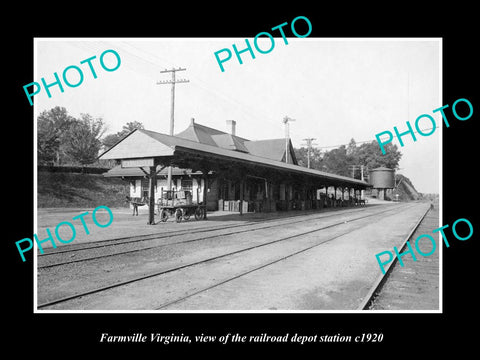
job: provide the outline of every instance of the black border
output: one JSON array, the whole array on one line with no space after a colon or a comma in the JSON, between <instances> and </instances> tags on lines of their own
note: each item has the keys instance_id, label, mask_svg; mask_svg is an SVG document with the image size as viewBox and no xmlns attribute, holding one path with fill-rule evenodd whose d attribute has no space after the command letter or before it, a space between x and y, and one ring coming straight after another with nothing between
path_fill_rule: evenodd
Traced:
<instances>
[{"instance_id":1,"label":"black border","mask_svg":"<svg viewBox=\"0 0 480 360\"><path fill-rule=\"evenodd\" d=\"M225 3L213 6L203 5L194 10L189 3L166 5L111 3L105 11L96 5L66 6L50 10L43 4L19 11L16 25L4 24L10 56L5 54L7 79L5 107L9 114L4 119L4 192L7 217L4 227L6 235L2 245L7 266L3 273L8 283L3 292L8 304L3 308L8 318L6 326L8 347L23 352L26 347L48 356L71 354L97 356L99 352L111 354L129 348L140 351L153 350L158 357L168 352L197 354L201 351L236 352L246 348L246 344L224 345L191 344L187 346L176 344L161 346L157 344L105 344L98 341L101 333L128 334L139 332L181 333L192 336L200 334L220 335L239 332L244 335L256 335L265 332L271 335L323 333L349 335L371 332L384 334L383 343L351 344L340 343L295 345L287 344L248 344L248 349L284 350L287 346L299 353L303 350L334 350L336 355L342 350L365 351L373 355L384 348L397 349L406 355L415 349L432 355L434 350L459 346L465 351L475 343L475 331L465 326L476 309L476 251L478 247L478 216L471 206L476 196L475 129L480 107L475 80L479 78L476 51L475 23L473 6L457 3L424 9L405 3L378 6L341 4L334 8L321 3L293 8L293 4L278 4L261 9L242 3ZM33 314L33 257L28 255L26 264L20 261L14 242L25 237L31 237L33 232L33 109L28 106L22 86L33 81L33 37L234 37L249 38L300 15L308 17L313 26L312 37L443 37L443 104L451 104L459 98L467 98L474 106L474 116L464 123L452 119L450 128L443 128L443 224L451 224L459 218L468 218L475 228L474 237L464 242L453 240L450 248L444 248L444 314ZM13 178L16 191L9 191Z\"/></svg>"}]
</instances>

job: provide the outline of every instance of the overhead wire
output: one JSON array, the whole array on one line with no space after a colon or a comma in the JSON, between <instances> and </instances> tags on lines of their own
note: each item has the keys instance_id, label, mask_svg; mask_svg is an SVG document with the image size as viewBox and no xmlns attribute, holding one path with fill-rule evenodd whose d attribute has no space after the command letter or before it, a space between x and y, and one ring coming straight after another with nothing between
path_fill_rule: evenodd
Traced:
<instances>
[{"instance_id":1,"label":"overhead wire","mask_svg":"<svg viewBox=\"0 0 480 360\"><path fill-rule=\"evenodd\" d=\"M272 123L276 123L270 116L266 114L261 118L255 114L259 110L254 110L249 108L249 106L244 104L233 98L228 95L219 92L213 89L206 83L194 74L189 74L189 78L196 80L190 84L201 89L209 93L222 100L235 105L238 109L248 117L254 120L260 121L271 120ZM135 49L161 61L169 61L162 58L158 55L152 53L146 50L140 49L132 44L128 42L122 42ZM154 64L160 67L162 65Z\"/></svg>"},{"instance_id":2,"label":"overhead wire","mask_svg":"<svg viewBox=\"0 0 480 360\"><path fill-rule=\"evenodd\" d=\"M137 47L128 41L123 41L113 42L105 40L87 40L71 40L65 42L72 46L97 53L101 52L105 50L105 43L115 48L121 43L121 51L139 64L138 67L133 66L128 62L123 62L127 67L138 74L150 79L152 72L169 67L174 66L170 61L148 51ZM189 78L195 79L191 84L214 96L234 105L243 113L248 117L254 120L263 122L267 121L273 124L278 123L269 115L264 113L262 119L254 113L258 113L258 109L254 110L237 100L227 95L210 88L205 82L193 74L189 74ZM330 149L348 145L348 143L342 144L323 146L316 146L311 148L324 149ZM369 140L355 141L356 145L374 141L376 140ZM151 68L151 72L145 69L145 63ZM423 131L433 130L433 128L423 129ZM149 59L144 55L147 55L151 58ZM397 135L392 134L395 138ZM415 130L414 133L419 134Z\"/></svg>"},{"instance_id":3,"label":"overhead wire","mask_svg":"<svg viewBox=\"0 0 480 360\"><path fill-rule=\"evenodd\" d=\"M347 143L343 144L327 146L323 146L315 147L320 149L333 148L337 148L343 146L348 146L349 144L350 143ZM372 139L372 140L355 141L355 144L359 144L366 143L374 141L377 141ZM430 128L424 129L422 130L424 131L428 131L433 129L433 127ZM396 135L392 134L392 135L394 138L399 137L395 134ZM416 131L414 131L412 132L417 134L420 132ZM434 128L436 129L440 128L438 126Z\"/></svg>"}]
</instances>

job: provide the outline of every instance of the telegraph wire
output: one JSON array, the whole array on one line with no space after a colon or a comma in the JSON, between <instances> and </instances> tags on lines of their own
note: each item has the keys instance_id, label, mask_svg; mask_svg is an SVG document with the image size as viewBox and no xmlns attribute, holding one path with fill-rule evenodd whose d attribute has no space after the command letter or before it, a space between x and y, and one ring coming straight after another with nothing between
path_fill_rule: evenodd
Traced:
<instances>
[{"instance_id":1,"label":"telegraph wire","mask_svg":"<svg viewBox=\"0 0 480 360\"><path fill-rule=\"evenodd\" d=\"M254 120L260 121L264 122L267 118L271 124L277 124L277 119L274 119L267 115L263 113L263 119L254 114L254 113L259 111L250 109L247 105L241 103L237 100L225 94L220 93L215 90L210 88L208 84L194 75L189 76L194 80L191 84L221 99L238 107L239 110L248 117ZM131 44L127 42L121 42L128 45L137 50L149 55L153 58L155 58L161 61L165 60L167 62L167 60L163 59L159 56L145 50L141 50ZM163 68L167 68L159 64L155 64L155 66L159 66ZM174 63L170 63L168 67L172 67Z\"/></svg>"},{"instance_id":2,"label":"telegraph wire","mask_svg":"<svg viewBox=\"0 0 480 360\"><path fill-rule=\"evenodd\" d=\"M349 144L350 143L347 143L343 144L327 146L322 146L314 147L318 149L337 148L343 146L348 146ZM355 144L359 144L371 142L372 142L377 140L373 139L371 140L355 141ZM423 129L423 131L425 131L432 130L433 128L432 126L431 128ZM395 138L399 137L395 134L392 134L394 138ZM414 131L415 134L417 134L420 132ZM440 128L438 126L434 128L436 129Z\"/></svg>"},{"instance_id":3,"label":"telegraph wire","mask_svg":"<svg viewBox=\"0 0 480 360\"><path fill-rule=\"evenodd\" d=\"M93 40L84 39L76 41L68 41L69 44L81 49L96 53L100 52L105 48L105 44L116 48L120 48L123 53L131 57L139 64L138 68L133 66L127 61L122 62L126 67L144 77L149 78L160 68L171 68L173 63L154 54L145 50L139 48L126 41L119 41L114 43L106 40ZM252 109L247 105L237 100L226 94L218 92L202 80L195 76L190 74L190 78L193 80L191 84L195 87L201 89L226 103L233 105L248 118L256 121L267 122L275 126L278 122L278 118L277 120L261 110L256 109ZM151 73L144 68L146 63L152 69ZM144 55L133 53L131 49L125 47L129 47ZM145 55L149 55L154 61L147 59ZM257 112L262 111L262 115L258 117ZM169 66L164 66L166 62Z\"/></svg>"},{"instance_id":4,"label":"telegraph wire","mask_svg":"<svg viewBox=\"0 0 480 360\"><path fill-rule=\"evenodd\" d=\"M130 56L136 59L137 63L148 63L152 68L152 72L158 71L158 68L167 68L164 63L169 63L169 68L173 63L157 55L137 47L126 41L117 41L124 46L120 46L122 51L126 53ZM253 120L266 121L266 120L272 124L276 124L277 120L266 114L261 118L252 113L248 106L229 96L218 92L208 87L208 84L193 75L189 76L194 79L193 85L217 97L238 107L242 113ZM65 41L68 44L83 50L87 50L96 54L104 50L106 44L117 48L119 44L104 40L97 40L81 39ZM126 62L124 64L133 71L147 78L151 78L151 73L146 71L143 66L133 67ZM315 149L331 149L349 145L348 143L325 146L316 146ZM155 60L155 62L133 52L125 48L125 45L129 46L137 51L148 55ZM369 140L355 141L356 144L361 144L376 141L375 139ZM432 130L434 127L422 130L425 131ZM413 130L413 133L418 134L419 132ZM399 136L392 134L395 139ZM258 113L258 110L253 111ZM439 128L438 125L435 129ZM201 84L207 85L202 86Z\"/></svg>"},{"instance_id":5,"label":"telegraph wire","mask_svg":"<svg viewBox=\"0 0 480 360\"><path fill-rule=\"evenodd\" d=\"M142 76L147 78L151 78L152 74L161 65L155 64L134 54L127 50L126 51L122 46L120 54L123 58L125 54L126 56L138 58L137 60L133 59L135 61L139 64L143 64L137 67L133 67L128 61L122 61L122 66L126 66L128 68L132 71ZM87 41L68 41L68 45L69 44L73 46L82 50L86 50L94 53L92 54L97 54L105 49L105 43L109 43L107 41L103 42L95 41ZM145 66L145 62L153 69L150 71L146 71ZM143 60L143 63L142 63L138 60ZM116 44L114 48L118 48Z\"/></svg>"}]
</instances>

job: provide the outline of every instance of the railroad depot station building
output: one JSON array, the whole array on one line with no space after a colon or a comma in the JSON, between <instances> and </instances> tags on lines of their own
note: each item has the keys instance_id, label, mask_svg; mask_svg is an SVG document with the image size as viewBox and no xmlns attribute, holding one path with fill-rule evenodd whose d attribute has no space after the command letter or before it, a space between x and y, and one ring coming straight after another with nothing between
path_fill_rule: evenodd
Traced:
<instances>
[{"instance_id":1,"label":"railroad depot station building","mask_svg":"<svg viewBox=\"0 0 480 360\"><path fill-rule=\"evenodd\" d=\"M193 118L188 128L174 136L141 129L134 130L123 139L100 155L100 159L116 159L120 164L105 173L105 177L120 177L130 182L130 197L144 198L149 197L151 180L154 184L155 204L168 188L167 175L168 166L172 167L171 180L172 190L190 192L193 202L206 204L208 211L220 210L241 212L259 212L300 209L320 209L325 207L354 205L356 199L360 199L361 191L371 186L364 181L310 169L298 165L291 142L284 138L252 141L235 135L236 122L232 120L227 121L228 133L199 124Z\"/></svg>"}]
</instances>

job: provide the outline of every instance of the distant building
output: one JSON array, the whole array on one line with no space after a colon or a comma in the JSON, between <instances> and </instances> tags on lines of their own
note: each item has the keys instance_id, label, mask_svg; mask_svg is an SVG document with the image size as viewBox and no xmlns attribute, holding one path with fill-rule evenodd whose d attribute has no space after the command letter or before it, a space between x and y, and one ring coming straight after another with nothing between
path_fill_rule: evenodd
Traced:
<instances>
[{"instance_id":1,"label":"distant building","mask_svg":"<svg viewBox=\"0 0 480 360\"><path fill-rule=\"evenodd\" d=\"M379 167L370 171L369 181L373 188L372 194L382 200L391 200L392 195L392 191L395 187L395 175L394 170L389 168L383 167Z\"/></svg>"}]
</instances>

